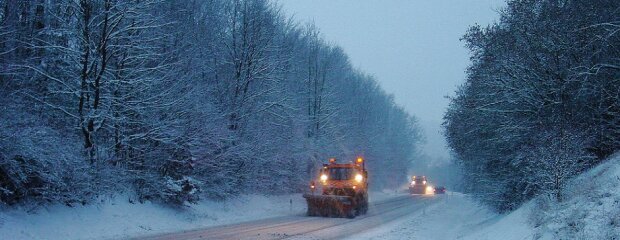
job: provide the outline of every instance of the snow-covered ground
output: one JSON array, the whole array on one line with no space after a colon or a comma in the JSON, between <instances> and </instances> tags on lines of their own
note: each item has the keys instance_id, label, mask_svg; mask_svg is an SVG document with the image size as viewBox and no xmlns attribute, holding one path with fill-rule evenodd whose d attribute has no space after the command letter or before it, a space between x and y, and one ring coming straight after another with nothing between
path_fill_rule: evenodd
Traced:
<instances>
[{"instance_id":1,"label":"snow-covered ground","mask_svg":"<svg viewBox=\"0 0 620 240\"><path fill-rule=\"evenodd\" d=\"M439 240L446 239L481 239L501 239L505 240L514 239L525 239L532 234L532 228L526 224L526 215L518 211L508 215L498 215L478 205L466 196L459 193L450 192L450 193L434 196L441 199L432 203L416 212L398 220L389 223L379 228L376 228L351 237L350 239L435 239Z\"/></svg>"},{"instance_id":2,"label":"snow-covered ground","mask_svg":"<svg viewBox=\"0 0 620 240\"><path fill-rule=\"evenodd\" d=\"M496 214L478 205L467 196L456 193L446 194L441 200L417 212L383 226L352 237L352 239L444 239L485 240L499 239L508 240L541 239L545 240L560 239L620 239L620 154L616 154L605 162L573 179L565 188L563 201L559 203L551 198L544 196L540 196L522 206L518 209L508 214Z\"/></svg>"},{"instance_id":3,"label":"snow-covered ground","mask_svg":"<svg viewBox=\"0 0 620 240\"><path fill-rule=\"evenodd\" d=\"M72 208L64 206L54 206L43 209L39 209L32 213L26 213L26 209L15 209L0 212L0 239L111 239L178 231L277 216L296 214L302 214L305 209L305 202L299 193L290 195L272 196L260 196L256 195L244 196L224 202L204 201L183 209L173 209L154 203L132 204L121 198L104 202L99 204Z\"/></svg>"},{"instance_id":4,"label":"snow-covered ground","mask_svg":"<svg viewBox=\"0 0 620 240\"><path fill-rule=\"evenodd\" d=\"M525 204L520 208L508 214L496 214L477 204L468 196L453 192L436 196L437 201L433 201L406 216L353 236L350 239L440 239L489 240L494 239L511 240L534 239L620 239L620 155L616 155L597 167L573 179L565 190L565 199L561 204L542 196ZM132 204L120 197L93 205L78 207L54 206L29 212L28 209L7 209L0 211L0 239L103 239L122 238L180 231L278 216L295 215L303 215L306 203L299 193L290 195L270 196L248 195L222 202L206 201L181 209L173 209L152 203ZM393 191L371 193L370 202L379 202L402 195Z\"/></svg>"},{"instance_id":5,"label":"snow-covered ground","mask_svg":"<svg viewBox=\"0 0 620 240\"><path fill-rule=\"evenodd\" d=\"M598 166L573 179L564 190L564 198L561 203L542 197L536 199L531 216L532 222L536 229L537 238L546 239L620 239L620 153L617 154Z\"/></svg>"},{"instance_id":6,"label":"snow-covered ground","mask_svg":"<svg viewBox=\"0 0 620 240\"><path fill-rule=\"evenodd\" d=\"M306 204L300 193L276 196L248 195L222 202L210 201L203 201L182 209L172 209L155 203L133 204L129 203L125 198L120 197L94 205L71 207L60 205L37 209L31 212L26 209L0 210L0 239L48 239L52 240L81 239L113 239L180 231L206 227L287 215L304 215ZM382 201L399 195L393 191L372 192L370 202Z\"/></svg>"}]
</instances>

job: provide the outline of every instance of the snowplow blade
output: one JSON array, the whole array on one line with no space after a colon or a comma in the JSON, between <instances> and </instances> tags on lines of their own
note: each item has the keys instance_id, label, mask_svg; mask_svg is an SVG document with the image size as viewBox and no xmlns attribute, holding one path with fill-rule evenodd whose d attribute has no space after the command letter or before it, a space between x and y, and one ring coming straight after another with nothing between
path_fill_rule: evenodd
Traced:
<instances>
[{"instance_id":1,"label":"snowplow blade","mask_svg":"<svg viewBox=\"0 0 620 240\"><path fill-rule=\"evenodd\" d=\"M304 194L303 196L307 202L307 215L310 216L337 217L346 217L351 218L355 217L353 209L353 201L352 197L347 196L329 195L320 195Z\"/></svg>"}]
</instances>

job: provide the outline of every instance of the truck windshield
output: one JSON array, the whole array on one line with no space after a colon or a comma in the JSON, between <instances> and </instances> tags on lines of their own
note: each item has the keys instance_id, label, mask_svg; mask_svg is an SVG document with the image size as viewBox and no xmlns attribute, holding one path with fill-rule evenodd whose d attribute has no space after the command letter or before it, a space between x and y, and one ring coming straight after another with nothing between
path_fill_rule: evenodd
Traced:
<instances>
[{"instance_id":1,"label":"truck windshield","mask_svg":"<svg viewBox=\"0 0 620 240\"><path fill-rule=\"evenodd\" d=\"M353 178L353 169L349 168L330 168L329 171L329 179L334 180L348 180Z\"/></svg>"}]
</instances>

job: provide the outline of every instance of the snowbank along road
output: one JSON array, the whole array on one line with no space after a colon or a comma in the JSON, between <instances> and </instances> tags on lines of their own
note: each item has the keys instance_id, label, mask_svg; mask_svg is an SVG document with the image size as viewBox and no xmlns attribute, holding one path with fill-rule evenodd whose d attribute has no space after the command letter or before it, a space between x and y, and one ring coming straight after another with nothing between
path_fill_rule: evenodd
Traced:
<instances>
[{"instance_id":1,"label":"snowbank along road","mask_svg":"<svg viewBox=\"0 0 620 240\"><path fill-rule=\"evenodd\" d=\"M165 240L180 239L184 240L197 239L339 239L351 236L382 225L408 215L417 213L432 204L437 204L442 196L408 195L398 197L370 204L369 212L354 219L338 218L310 217L300 215L279 217L221 226L207 228L189 231L138 238L135 240Z\"/></svg>"}]
</instances>

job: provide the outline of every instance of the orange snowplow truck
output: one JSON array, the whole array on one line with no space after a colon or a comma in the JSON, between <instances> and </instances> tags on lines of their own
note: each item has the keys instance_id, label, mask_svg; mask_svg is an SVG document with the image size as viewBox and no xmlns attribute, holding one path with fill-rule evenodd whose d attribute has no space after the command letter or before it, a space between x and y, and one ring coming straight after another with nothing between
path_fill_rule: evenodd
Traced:
<instances>
[{"instance_id":1,"label":"orange snowplow truck","mask_svg":"<svg viewBox=\"0 0 620 240\"><path fill-rule=\"evenodd\" d=\"M312 181L310 187L311 193L303 195L307 202L307 213L309 216L342 217L353 218L358 215L367 213L368 207L368 176L363 159L360 156L355 162L345 163L336 163L336 158L331 158L328 164L324 164L319 173L318 182Z\"/></svg>"}]
</instances>

